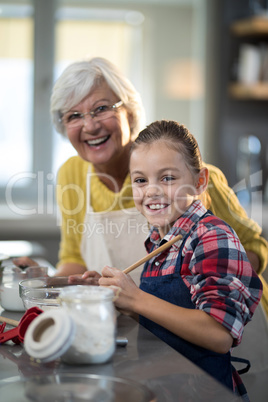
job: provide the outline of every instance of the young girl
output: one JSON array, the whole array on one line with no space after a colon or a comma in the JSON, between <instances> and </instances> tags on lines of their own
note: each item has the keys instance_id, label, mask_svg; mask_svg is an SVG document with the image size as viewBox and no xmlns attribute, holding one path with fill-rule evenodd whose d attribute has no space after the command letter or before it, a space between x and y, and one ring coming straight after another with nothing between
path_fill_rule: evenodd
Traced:
<instances>
[{"instance_id":1,"label":"young girl","mask_svg":"<svg viewBox=\"0 0 268 402\"><path fill-rule=\"evenodd\" d=\"M144 244L149 253L178 234L182 234L182 240L177 242L168 250L154 257L145 264L139 289L128 275L124 274L116 268L104 267L99 284L105 286L115 285L123 289L115 303L118 308L129 314L138 314L140 323L160 338L235 392L247 399L246 392L237 373L231 364L230 349L240 343L245 324L250 320L261 298L262 286L258 277L254 272L247 258L246 253L237 236L231 227L208 211L200 200L204 194L208 181L208 170L202 166L201 156L196 140L184 126L172 121L156 121L143 130L133 144L130 159L130 170L134 200L137 208L147 219L151 227L150 233Z\"/></svg>"}]
</instances>

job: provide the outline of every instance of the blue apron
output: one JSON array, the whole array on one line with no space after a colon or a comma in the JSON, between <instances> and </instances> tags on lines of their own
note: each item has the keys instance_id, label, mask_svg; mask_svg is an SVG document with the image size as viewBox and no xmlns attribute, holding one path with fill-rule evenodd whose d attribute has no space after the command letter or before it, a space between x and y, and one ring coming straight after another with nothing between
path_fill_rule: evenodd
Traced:
<instances>
[{"instance_id":1,"label":"blue apron","mask_svg":"<svg viewBox=\"0 0 268 402\"><path fill-rule=\"evenodd\" d=\"M225 385L233 391L232 372L231 357L229 352L225 354L219 354L193 344L179 337L163 327L140 315L140 324L146 328L173 348ZM187 239L200 221L201 220L212 213L208 212L201 217L184 239L179 252L175 268L175 272L173 274L156 277L144 277L142 272L141 279L140 288L146 292L171 303L189 309L195 309L195 305L191 302L191 296L189 290L181 277L180 273L182 262L182 249ZM147 272L148 262L144 266L143 272Z\"/></svg>"}]
</instances>

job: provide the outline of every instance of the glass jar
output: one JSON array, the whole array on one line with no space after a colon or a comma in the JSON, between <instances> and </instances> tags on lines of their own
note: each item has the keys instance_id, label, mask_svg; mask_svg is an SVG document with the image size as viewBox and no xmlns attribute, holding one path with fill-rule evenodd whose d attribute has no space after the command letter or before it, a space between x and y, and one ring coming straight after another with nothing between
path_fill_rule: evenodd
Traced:
<instances>
[{"instance_id":1,"label":"glass jar","mask_svg":"<svg viewBox=\"0 0 268 402\"><path fill-rule=\"evenodd\" d=\"M71 364L95 364L107 362L113 356L115 349L116 319L115 309L113 304L114 292L109 288L98 286L70 286L61 290L59 298L61 303L61 308L55 311L47 311L40 315L29 325L25 337L24 344L26 352L33 358L48 362L54 360L59 357L65 362Z\"/></svg>"}]
</instances>

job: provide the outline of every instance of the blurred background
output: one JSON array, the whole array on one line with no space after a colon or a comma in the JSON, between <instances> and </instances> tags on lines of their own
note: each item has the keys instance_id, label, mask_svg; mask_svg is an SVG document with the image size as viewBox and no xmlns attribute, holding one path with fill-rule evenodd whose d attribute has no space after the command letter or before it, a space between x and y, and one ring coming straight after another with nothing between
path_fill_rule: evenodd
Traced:
<instances>
[{"instance_id":1,"label":"blurred background","mask_svg":"<svg viewBox=\"0 0 268 402\"><path fill-rule=\"evenodd\" d=\"M260 0L102 0L95 1L86 0L0 0L0 240L23 240L36 241L45 249L45 256L54 266L57 261L59 234L59 218L55 202L55 184L58 167L74 153L72 146L53 130L49 112L50 95L53 84L64 68L73 61L96 56L101 56L110 59L129 77L141 94L147 115L147 123L157 119L173 119L185 124L198 139L204 160L221 168L251 218L257 221L264 231L264 237L268 237L268 56L268 2Z\"/></svg>"}]
</instances>

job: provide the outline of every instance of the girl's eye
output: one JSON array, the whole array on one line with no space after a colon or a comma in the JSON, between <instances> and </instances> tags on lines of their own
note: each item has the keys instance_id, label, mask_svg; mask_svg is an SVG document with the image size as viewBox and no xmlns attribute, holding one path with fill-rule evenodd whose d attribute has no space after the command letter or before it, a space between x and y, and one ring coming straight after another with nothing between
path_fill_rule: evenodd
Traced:
<instances>
[{"instance_id":1,"label":"girl's eye","mask_svg":"<svg viewBox=\"0 0 268 402\"><path fill-rule=\"evenodd\" d=\"M164 176L162 180L165 182L172 181L176 179L172 176L165 176L165 178Z\"/></svg>"},{"instance_id":2,"label":"girl's eye","mask_svg":"<svg viewBox=\"0 0 268 402\"><path fill-rule=\"evenodd\" d=\"M138 178L134 179L133 183L138 184L142 184L146 182L147 181L143 178Z\"/></svg>"}]
</instances>

